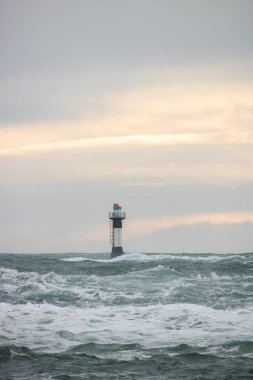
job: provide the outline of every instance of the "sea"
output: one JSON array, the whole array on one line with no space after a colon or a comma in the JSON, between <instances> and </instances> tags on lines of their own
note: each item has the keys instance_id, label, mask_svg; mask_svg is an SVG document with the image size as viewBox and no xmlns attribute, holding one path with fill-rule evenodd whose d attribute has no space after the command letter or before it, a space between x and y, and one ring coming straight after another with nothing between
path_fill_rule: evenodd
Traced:
<instances>
[{"instance_id":1,"label":"sea","mask_svg":"<svg viewBox=\"0 0 253 380\"><path fill-rule=\"evenodd\" d=\"M129 253L111 260L109 253L93 254L0 254L0 380L28 380L127 379L221 379L234 380L253 379L253 253L243 254L160 254Z\"/></svg>"}]
</instances>

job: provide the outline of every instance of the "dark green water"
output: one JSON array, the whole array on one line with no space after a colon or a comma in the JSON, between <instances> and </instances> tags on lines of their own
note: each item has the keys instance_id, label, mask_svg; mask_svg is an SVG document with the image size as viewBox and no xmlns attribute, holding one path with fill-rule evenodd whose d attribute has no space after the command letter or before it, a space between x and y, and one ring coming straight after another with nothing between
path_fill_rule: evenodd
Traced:
<instances>
[{"instance_id":1,"label":"dark green water","mask_svg":"<svg viewBox=\"0 0 253 380\"><path fill-rule=\"evenodd\" d=\"M228 255L200 254L158 254L140 254L127 254L114 260L108 260L109 254L44 254L24 255L0 254L0 379L175 379L253 379L253 254Z\"/></svg>"}]
</instances>

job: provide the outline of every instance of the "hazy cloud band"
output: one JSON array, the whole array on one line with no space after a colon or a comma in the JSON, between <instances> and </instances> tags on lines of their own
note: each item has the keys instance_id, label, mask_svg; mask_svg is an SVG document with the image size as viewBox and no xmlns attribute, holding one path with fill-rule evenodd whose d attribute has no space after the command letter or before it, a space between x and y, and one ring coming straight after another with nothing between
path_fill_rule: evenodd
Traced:
<instances>
[{"instance_id":1,"label":"hazy cloud band","mask_svg":"<svg viewBox=\"0 0 253 380\"><path fill-rule=\"evenodd\" d=\"M0 149L0 155L19 155L37 153L57 150L72 149L95 147L117 146L130 144L133 145L170 145L193 144L215 144L219 143L226 144L248 144L253 142L253 134L246 132L244 133L237 133L232 135L221 133L203 133L199 134L195 133L177 134L149 135L138 135L116 136L89 138L61 141L20 146L13 148L8 148L8 147Z\"/></svg>"}]
</instances>

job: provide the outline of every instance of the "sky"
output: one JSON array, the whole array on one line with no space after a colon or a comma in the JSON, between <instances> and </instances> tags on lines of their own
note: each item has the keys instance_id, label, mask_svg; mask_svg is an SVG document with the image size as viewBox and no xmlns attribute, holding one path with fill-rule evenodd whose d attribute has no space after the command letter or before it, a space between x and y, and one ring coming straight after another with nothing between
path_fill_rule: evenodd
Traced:
<instances>
[{"instance_id":1,"label":"sky","mask_svg":"<svg viewBox=\"0 0 253 380\"><path fill-rule=\"evenodd\" d=\"M123 225L123 249L127 252L232 252L253 252L253 4L252 0L42 0L0 0L0 231L0 252L35 253L60 252L110 252L108 214L115 202L121 204L128 216Z\"/></svg>"}]
</instances>

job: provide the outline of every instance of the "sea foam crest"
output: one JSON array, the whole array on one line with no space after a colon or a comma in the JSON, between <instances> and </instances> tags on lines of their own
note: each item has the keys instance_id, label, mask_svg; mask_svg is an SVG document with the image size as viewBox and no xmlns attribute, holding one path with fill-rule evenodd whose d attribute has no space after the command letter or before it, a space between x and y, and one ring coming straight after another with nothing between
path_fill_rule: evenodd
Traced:
<instances>
[{"instance_id":1,"label":"sea foam crest","mask_svg":"<svg viewBox=\"0 0 253 380\"><path fill-rule=\"evenodd\" d=\"M202 254L185 254L176 254L168 253L164 254L160 253L159 254L149 253L145 253L137 252L135 253L126 253L123 255L110 259L110 255L108 252L108 258L95 259L88 257L83 256L62 258L61 260L67 262L90 261L101 263L109 263L129 261L150 262L150 261L171 260L187 261L200 262L210 262L229 261L247 264L253 263L249 255L239 254Z\"/></svg>"},{"instance_id":2,"label":"sea foam crest","mask_svg":"<svg viewBox=\"0 0 253 380\"><path fill-rule=\"evenodd\" d=\"M74 262L87 261L87 258L83 257L70 257L72 258L67 258L61 259L62 261L69 262Z\"/></svg>"}]
</instances>

